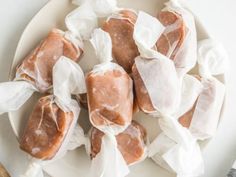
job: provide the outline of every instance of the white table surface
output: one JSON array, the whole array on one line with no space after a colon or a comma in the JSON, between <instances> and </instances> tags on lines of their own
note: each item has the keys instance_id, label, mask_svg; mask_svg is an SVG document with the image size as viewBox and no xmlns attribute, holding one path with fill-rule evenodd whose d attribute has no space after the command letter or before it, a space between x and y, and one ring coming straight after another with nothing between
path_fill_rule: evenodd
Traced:
<instances>
[{"instance_id":1,"label":"white table surface","mask_svg":"<svg viewBox=\"0 0 236 177\"><path fill-rule=\"evenodd\" d=\"M224 177L227 173L236 158L236 96L236 67L236 43L236 23L235 19L236 15L236 0L188 0L191 8L199 17L214 38L222 42L229 54L231 70L228 73L227 95L226 111L217 133L203 153L205 164L205 174L201 177ZM0 76L0 82L6 81L8 76L10 65L13 58L17 43L25 27L30 20L47 1L48 0L9 0L5 1L1 0L0 3ZM0 160L5 166L13 177L17 177L23 172L24 166L22 162L26 157L24 153L19 150L17 141L12 131L7 115L7 114L0 116Z\"/></svg>"}]
</instances>

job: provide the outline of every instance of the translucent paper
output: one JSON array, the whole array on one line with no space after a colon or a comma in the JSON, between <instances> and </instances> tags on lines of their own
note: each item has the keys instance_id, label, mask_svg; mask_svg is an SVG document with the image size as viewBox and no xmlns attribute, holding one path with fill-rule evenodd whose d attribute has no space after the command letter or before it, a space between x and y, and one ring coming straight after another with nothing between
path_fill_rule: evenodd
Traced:
<instances>
[{"instance_id":1,"label":"translucent paper","mask_svg":"<svg viewBox=\"0 0 236 177\"><path fill-rule=\"evenodd\" d=\"M193 135L198 139L203 140L212 137L215 133L218 125L223 103L225 95L225 85L218 80L214 75L224 74L228 68L228 58L227 54L225 50L221 44L211 39L207 39L199 42L198 45L198 56L199 72L202 78L201 81L203 86L203 90L200 94L196 105L191 123L189 128Z\"/></svg>"},{"instance_id":2,"label":"translucent paper","mask_svg":"<svg viewBox=\"0 0 236 177\"><path fill-rule=\"evenodd\" d=\"M82 0L84 1L78 0L74 0L73 3L80 6L69 14L67 16L65 20L66 25L69 30L79 38L82 39L89 39L92 32L97 26L98 28L98 17L103 17L107 16L113 12L117 9L116 4L116 0Z\"/></svg>"},{"instance_id":3,"label":"translucent paper","mask_svg":"<svg viewBox=\"0 0 236 177\"><path fill-rule=\"evenodd\" d=\"M164 28L159 21L155 18L150 16L144 12L140 12L134 29L134 39L138 47L140 54L140 56L135 59L135 64L146 88L152 103L156 111L154 114L169 114L174 112L179 103L180 91L180 80L177 76L176 70L173 61L166 57L160 53L152 49L155 44L157 40L163 32Z\"/></svg>"},{"instance_id":4,"label":"translucent paper","mask_svg":"<svg viewBox=\"0 0 236 177\"><path fill-rule=\"evenodd\" d=\"M20 108L31 96L37 89L31 84L25 81L12 81L14 82L10 82L0 83L0 98L1 96L0 103L0 114L11 111L14 111Z\"/></svg>"},{"instance_id":5,"label":"translucent paper","mask_svg":"<svg viewBox=\"0 0 236 177\"><path fill-rule=\"evenodd\" d=\"M97 155L92 161L91 170L90 169L91 175L89 176L94 177L98 176L101 177L110 177L111 175L115 177L122 177L126 176L129 172L128 166L127 165L122 155L117 146L117 141L114 135L112 134L106 133L103 137L102 139L101 150Z\"/></svg>"},{"instance_id":6,"label":"translucent paper","mask_svg":"<svg viewBox=\"0 0 236 177\"><path fill-rule=\"evenodd\" d=\"M171 171L175 172L178 176L183 177L187 176L192 177L201 175L204 171L203 161L199 145L195 137L193 137L191 133L188 129L183 127L178 121L179 116L180 116L186 112L192 107L199 95L203 91L203 86L199 80L194 77L190 75L185 75L183 79L182 85L181 100L182 100L180 105L175 113L169 116L161 116L159 120L160 127L163 132L150 144L149 149L149 156L157 163L163 167Z\"/></svg>"},{"instance_id":7,"label":"translucent paper","mask_svg":"<svg viewBox=\"0 0 236 177\"><path fill-rule=\"evenodd\" d=\"M78 61L82 51L80 47L79 41L68 32L64 32L58 29L52 29L44 40L28 55L16 69L16 76L13 82L0 83L0 88L1 92L0 113L18 110L30 97L35 91L42 93L48 93L52 87L53 78L52 77L52 71L53 67L58 60L61 56L65 56L69 58L74 61Z\"/></svg>"},{"instance_id":8,"label":"translucent paper","mask_svg":"<svg viewBox=\"0 0 236 177\"><path fill-rule=\"evenodd\" d=\"M198 56L199 70L201 77L199 80L189 75L185 75L183 81L181 101L178 111L174 114L172 120L170 117L167 124L166 119L160 119L160 126L163 131L151 144L149 148L149 156L151 156L155 162L166 168L176 172L178 176L199 176L204 172L204 168L197 140L204 140L213 136L216 131L218 125L225 92L225 86L212 75L215 74L223 74L227 69L227 55L223 47L218 43L209 38L198 43ZM195 110L194 108L190 125L189 130L181 126L178 122L178 118L191 109L196 102ZM168 128L171 124L173 125Z\"/></svg>"},{"instance_id":9,"label":"translucent paper","mask_svg":"<svg viewBox=\"0 0 236 177\"><path fill-rule=\"evenodd\" d=\"M100 60L101 64L94 66L93 70L89 73L86 79L87 86L88 92L88 101L90 121L93 125L101 131L105 133L102 139L101 149L99 153L92 159L91 172L91 176L108 177L113 176L117 177L121 177L126 176L129 172L128 167L122 155L117 146L117 142L115 136L119 133L125 130L130 124L132 119L133 101L132 86L132 82L127 73L118 65L114 63L111 63L112 59L112 47L111 40L109 34L100 29L96 29L92 35L91 43L93 45L98 58ZM101 84L104 79L111 79L105 82L110 82L111 86L108 90L104 90L105 86L97 91L96 86ZM118 114L123 117L120 121L123 123L109 121L107 118L114 114ZM111 95L108 94L108 91L112 90L116 91ZM115 94L121 94L115 100L114 98ZM124 97L123 93L124 95L127 91L128 97ZM104 123L99 123L98 118ZM101 98L101 101L97 100L97 98ZM119 98L123 98L121 103ZM94 101L96 101L96 105L94 105ZM124 109L122 107L127 104ZM122 93L118 90L123 90ZM97 79L100 82L96 82ZM106 102L103 100L106 98ZM92 87L92 90L89 88ZM93 107L97 107L96 109Z\"/></svg>"},{"instance_id":10,"label":"translucent paper","mask_svg":"<svg viewBox=\"0 0 236 177\"><path fill-rule=\"evenodd\" d=\"M73 112L73 119L71 123L66 132L63 142L60 147L56 154L55 153L51 160L37 159L31 157L28 167L25 174L20 177L38 177L38 174L40 177L43 175L42 170L42 165L49 163L55 160L64 156L68 149L68 145L71 139L76 126L80 111L80 108L77 102L71 98L71 94L81 94L86 92L83 72L79 66L75 63L69 59L65 57L61 57L55 65L53 69L53 74L54 96L51 96L53 102L62 110L67 113ZM81 127L77 127L76 129L80 128L79 129L80 135L82 137L76 137L82 140L84 139L83 131ZM76 142L81 144L85 142ZM68 70L65 72L65 68ZM57 119L53 120L56 121Z\"/></svg>"},{"instance_id":11,"label":"translucent paper","mask_svg":"<svg viewBox=\"0 0 236 177\"><path fill-rule=\"evenodd\" d=\"M182 44L179 48L175 55L174 61L177 72L179 77L181 77L194 67L196 63L197 59L197 37L196 33L195 20L193 14L183 7L181 2L177 0L171 0L165 4L166 6L163 10L163 11L167 11L174 12L181 16L186 29L185 30L185 37Z\"/></svg>"},{"instance_id":12,"label":"translucent paper","mask_svg":"<svg viewBox=\"0 0 236 177\"><path fill-rule=\"evenodd\" d=\"M200 148L196 140L192 135L189 130L183 127L174 116L177 112L179 108L182 112L191 107L192 102L195 100L202 88L200 83L195 79L188 77L179 77L176 67L172 60L152 49L155 43L162 33L163 31L163 27L158 20L142 12L140 12L135 26L134 35L135 40L140 52L140 57L136 58L135 61L136 66L149 95L152 103L157 112L153 114L155 118L158 115L160 127L166 138L156 138L151 144L149 148L149 156L155 159L156 155L161 158L161 160L157 158L156 162L160 162L160 165L164 165L164 167L169 167L180 177L189 176L196 176L202 174L204 168ZM194 87L193 93L185 87L189 85ZM183 101L183 107L180 108L181 99L187 99ZM170 143L169 139L175 142L174 143ZM157 147L161 144L163 148ZM160 154L159 149L160 151L165 154ZM180 97L184 95L184 98Z\"/></svg>"}]
</instances>

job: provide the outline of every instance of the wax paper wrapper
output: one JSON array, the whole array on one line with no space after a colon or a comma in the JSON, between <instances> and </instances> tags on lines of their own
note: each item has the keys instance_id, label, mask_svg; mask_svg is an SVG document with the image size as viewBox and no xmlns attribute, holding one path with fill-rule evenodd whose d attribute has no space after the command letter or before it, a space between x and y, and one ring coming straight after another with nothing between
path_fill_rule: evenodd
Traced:
<instances>
[{"instance_id":1,"label":"wax paper wrapper","mask_svg":"<svg viewBox=\"0 0 236 177\"><path fill-rule=\"evenodd\" d=\"M0 114L5 112L14 111L18 109L27 101L34 91L38 91L43 93L48 92L48 90L52 88L52 69L55 63L59 58L61 56L65 56L75 61L78 61L79 57L82 53L83 45L83 39L87 39L90 35L92 31L97 25L97 17L104 16L109 14L113 12L116 8L116 1L112 0L103 1L99 0L94 1L90 0L83 1L74 1L74 3L82 5L72 12L66 17L65 21L68 31L65 33L60 30L54 29L45 40L40 43L37 47L22 63L17 70L16 77L15 81L10 83L1 83L0 88L4 95L1 96L0 109ZM33 83L32 85L27 83L25 82ZM14 91L10 88L14 87ZM20 80L27 80L24 82Z\"/></svg>"},{"instance_id":2,"label":"wax paper wrapper","mask_svg":"<svg viewBox=\"0 0 236 177\"><path fill-rule=\"evenodd\" d=\"M69 127L65 130L63 134L64 138L61 143L59 148L55 154L51 157L42 159L31 158L29 165L25 173L20 177L43 177L42 169L43 165L50 163L64 156L68 149L68 145L71 139L73 139L73 134L74 130L79 128L79 130L82 142L84 140L84 136L82 128L78 126L77 122L80 112L80 108L77 102L71 98L71 94L81 94L86 92L86 90L83 71L76 63L65 57L61 57L55 65L53 69L53 84L54 86L53 91L53 95L46 96L51 99L52 104L56 104L64 113L72 114L72 120L69 125L64 125ZM60 116L56 114L53 120L57 126L60 126L58 120L56 116ZM35 133L40 134L39 130L42 125L43 120L39 122L38 128ZM37 153L38 150L40 150L38 147L33 148L31 153ZM83 144L83 142L79 143Z\"/></svg>"},{"instance_id":3,"label":"wax paper wrapper","mask_svg":"<svg viewBox=\"0 0 236 177\"><path fill-rule=\"evenodd\" d=\"M197 37L196 33L195 20L193 14L185 8L183 3L181 1L175 0L171 0L165 4L167 6L161 11L168 11L176 13L182 17L184 28L182 43L179 47L180 48L176 51L175 56L173 59L179 77L183 77L184 73L185 74L195 66L197 59ZM173 30L176 30L180 24L177 22L168 27L168 33Z\"/></svg>"},{"instance_id":4,"label":"wax paper wrapper","mask_svg":"<svg viewBox=\"0 0 236 177\"><path fill-rule=\"evenodd\" d=\"M122 67L115 63L112 63L112 46L111 39L108 33L100 29L96 29L92 35L91 42L95 50L97 56L101 63L101 64L94 66L93 70L86 76L86 81L88 92L88 104L90 121L94 127L105 133L104 137L102 139L101 152L92 160L91 171L91 176L95 177L96 176L103 177L114 176L119 177L127 175L129 171L128 167L122 155L117 146L115 135L125 130L130 125L132 118L133 103L132 84L132 80ZM117 119L110 119L114 115L119 115ZM102 84L102 88L98 86ZM112 93L108 92L112 90Z\"/></svg>"},{"instance_id":5,"label":"wax paper wrapper","mask_svg":"<svg viewBox=\"0 0 236 177\"><path fill-rule=\"evenodd\" d=\"M91 177L110 177L111 175L115 177L122 177L126 176L129 172L128 166L125 161L122 155L117 146L117 141L114 135L109 133L105 133L104 138L103 136L102 141L101 150L97 155L92 161L91 167L90 174Z\"/></svg>"},{"instance_id":6,"label":"wax paper wrapper","mask_svg":"<svg viewBox=\"0 0 236 177\"><path fill-rule=\"evenodd\" d=\"M225 85L213 76L223 74L227 72L228 66L228 57L226 52L222 45L212 39L206 39L198 42L198 56L199 72L201 77L202 77L201 81L203 85L204 89L200 94L198 98L192 119L189 129L196 138L203 140L212 137L215 133L218 125L223 103L225 96Z\"/></svg>"},{"instance_id":7,"label":"wax paper wrapper","mask_svg":"<svg viewBox=\"0 0 236 177\"><path fill-rule=\"evenodd\" d=\"M48 92L52 87L52 69L57 60L62 56L68 56L71 60L78 61L80 56L82 52L79 46L79 41L73 37L67 32L64 32L58 29L54 29L49 32L47 37L23 60L21 64L17 67L16 74L14 81L6 82L0 84L1 95L0 96L0 114L5 112L14 111L20 108L30 97L35 91L42 93Z\"/></svg>"},{"instance_id":8,"label":"wax paper wrapper","mask_svg":"<svg viewBox=\"0 0 236 177\"><path fill-rule=\"evenodd\" d=\"M98 27L98 18L101 17L105 17L117 10L117 4L116 0L73 0L73 3L80 6L76 9L67 15L65 22L68 29L74 34L79 37L83 39L89 39L91 34L96 27Z\"/></svg>"},{"instance_id":9,"label":"wax paper wrapper","mask_svg":"<svg viewBox=\"0 0 236 177\"><path fill-rule=\"evenodd\" d=\"M192 177L201 175L204 170L203 162L200 149L196 139L194 138L189 130L181 125L178 121L178 117L188 111L192 106L196 100L203 89L202 83L196 78L190 75L185 75L183 79L182 85L181 96L181 103L177 111L171 116L164 116L159 119L160 128L163 132L152 142L148 148L149 150L149 156L158 164L164 168L170 171L177 173L177 175L181 177L184 176Z\"/></svg>"},{"instance_id":10,"label":"wax paper wrapper","mask_svg":"<svg viewBox=\"0 0 236 177\"><path fill-rule=\"evenodd\" d=\"M115 136L117 142L118 148L123 156L123 157L128 165L133 165L139 163L144 160L147 156L147 147L146 145L148 142L147 136L146 129L136 121L132 121L132 122L126 130L122 132ZM99 153L101 148L102 140L104 133L94 127L92 127L89 134L90 139L91 143L90 149L91 149L90 153L90 157L93 158Z\"/></svg>"},{"instance_id":11,"label":"wax paper wrapper","mask_svg":"<svg viewBox=\"0 0 236 177\"><path fill-rule=\"evenodd\" d=\"M134 25L136 21L137 17L137 13L134 10L130 9L120 9L112 13L102 25L102 29L107 32L108 32L112 40L113 47L112 48L112 53L115 60L119 65L123 67L126 72L130 74L132 71L132 67L134 63L135 58L140 55L137 47L133 38Z\"/></svg>"},{"instance_id":12,"label":"wax paper wrapper","mask_svg":"<svg viewBox=\"0 0 236 177\"><path fill-rule=\"evenodd\" d=\"M173 117L177 120L182 115L191 109L196 102L196 104L189 129L189 132L186 128L179 126L189 134L189 140L185 142L194 144L184 151L179 151L178 155L174 156L173 150L177 143L176 138L172 138L165 130L153 141L149 148L149 154L155 162L159 164L165 168L175 172L180 176L198 176L202 174L204 170L204 167L198 151L196 142L198 139L203 140L209 138L215 133L218 123L221 109L224 98L225 87L222 83L212 76L212 74L218 75L224 73L227 69L227 55L223 47L218 43L211 39L207 39L199 42L198 47L198 55L199 71L202 78L193 80L193 76L190 83L190 76L185 75L183 82L181 103L180 107ZM172 155L176 159L171 159ZM160 129L164 129L162 125ZM178 157L182 159L178 161ZM186 85L186 90L184 85Z\"/></svg>"},{"instance_id":13,"label":"wax paper wrapper","mask_svg":"<svg viewBox=\"0 0 236 177\"><path fill-rule=\"evenodd\" d=\"M155 43L162 33L164 28L159 21L155 18L143 12L139 12L138 18L135 25L134 34L134 39L141 55L135 59L135 64L143 82L150 98L153 106L155 108L155 112L150 113L158 115L165 113L173 113L178 105L180 101L180 87L181 81L178 77L173 61L168 58L160 53L154 50L153 47ZM139 87L136 84L135 87Z\"/></svg>"},{"instance_id":14,"label":"wax paper wrapper","mask_svg":"<svg viewBox=\"0 0 236 177\"><path fill-rule=\"evenodd\" d=\"M130 124L132 119L133 101L132 84L132 80L122 67L115 63L112 63L112 53L111 51L112 47L111 40L109 34L104 31L100 29L95 29L92 37L91 42L95 50L97 56L101 63L101 64L94 66L93 70L88 74L87 79L87 86L89 91L90 85L94 86L92 92L88 91L88 99L90 116L90 120L93 126L97 128L103 132L106 132L107 126L112 127L113 128L115 135L125 130ZM94 120L92 116L99 117L108 118L113 111L119 114L122 119L115 120L109 119L111 120L106 119L101 123ZM106 83L111 81L111 88L107 88L102 91L96 92L96 89L101 89L105 87L110 84ZM96 100L92 95L99 96L101 92L108 92L106 93L102 93L101 100ZM116 94L116 99L112 97L112 94L108 94L109 90L114 90L114 94ZM94 88L101 83L99 82L105 82L102 88ZM98 101L98 106L92 106L95 108L91 108L94 101ZM106 113L102 112L98 112L98 109L105 109ZM98 79L99 83L95 83ZM108 98L110 100L107 104Z\"/></svg>"}]
</instances>

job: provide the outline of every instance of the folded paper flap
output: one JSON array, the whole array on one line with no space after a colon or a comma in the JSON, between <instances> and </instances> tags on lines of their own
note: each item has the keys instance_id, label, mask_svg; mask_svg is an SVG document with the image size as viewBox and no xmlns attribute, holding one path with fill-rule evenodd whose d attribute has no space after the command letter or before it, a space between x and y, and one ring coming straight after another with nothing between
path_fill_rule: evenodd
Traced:
<instances>
[{"instance_id":1,"label":"folded paper flap","mask_svg":"<svg viewBox=\"0 0 236 177\"><path fill-rule=\"evenodd\" d=\"M169 138L162 132L162 133L157 136L148 147L148 156L151 157L155 156L157 153L162 156L164 154L172 147L176 144L173 140Z\"/></svg>"},{"instance_id":2,"label":"folded paper flap","mask_svg":"<svg viewBox=\"0 0 236 177\"><path fill-rule=\"evenodd\" d=\"M81 37L83 39L89 39L92 32L97 26L98 28L98 17L103 17L107 16L117 10L117 1L115 0L74 0L72 3L80 6L76 9L67 15L65 21L67 28L74 33L77 37Z\"/></svg>"},{"instance_id":3,"label":"folded paper flap","mask_svg":"<svg viewBox=\"0 0 236 177\"><path fill-rule=\"evenodd\" d=\"M76 36L79 38L84 39L89 39L90 37L90 35L94 29L98 26L97 17L92 8L91 9L91 4L90 4L85 1L86 3L84 3L76 9L67 15L65 19L65 22L68 29L70 31Z\"/></svg>"},{"instance_id":4,"label":"folded paper flap","mask_svg":"<svg viewBox=\"0 0 236 177\"><path fill-rule=\"evenodd\" d=\"M80 125L77 124L75 127L75 128L71 137L69 143L67 147L68 150L73 150L80 146L85 145L85 147L88 154L90 153L87 150L88 150L90 146L89 138L86 136L85 135L83 130Z\"/></svg>"},{"instance_id":5,"label":"folded paper flap","mask_svg":"<svg viewBox=\"0 0 236 177\"><path fill-rule=\"evenodd\" d=\"M180 176L184 175L188 175L192 177L201 175L204 169L202 156L200 148L195 138L191 134L189 130L181 126L178 122L174 117L165 116L165 117L160 118L159 123L163 133L158 137L154 141L150 146L151 150L149 155L155 158L155 154L159 154L172 169ZM154 149L160 145L161 147Z\"/></svg>"},{"instance_id":6,"label":"folded paper flap","mask_svg":"<svg viewBox=\"0 0 236 177\"><path fill-rule=\"evenodd\" d=\"M112 42L109 34L101 29L99 28L100 29L95 29L90 40L90 41L94 48L96 53L96 55L100 61L100 63L104 63L109 62L113 60L112 55Z\"/></svg>"},{"instance_id":7,"label":"folded paper flap","mask_svg":"<svg viewBox=\"0 0 236 177\"><path fill-rule=\"evenodd\" d=\"M221 83L221 82L214 78L208 79L204 79L203 77L202 82L203 86L203 90L200 94L195 108L190 126L190 129L193 135L197 138L201 140L203 140L212 137L216 131L218 125L221 112L224 99L225 95L225 85Z\"/></svg>"},{"instance_id":8,"label":"folded paper flap","mask_svg":"<svg viewBox=\"0 0 236 177\"><path fill-rule=\"evenodd\" d=\"M101 149L100 151L92 161L91 169L90 172L90 176L92 177L96 176L105 177L112 177L110 176L117 177L122 177L126 176L129 172L128 166L127 165L122 155L117 146L117 142L115 136L111 134L107 133L103 136L102 140Z\"/></svg>"},{"instance_id":9,"label":"folded paper flap","mask_svg":"<svg viewBox=\"0 0 236 177\"><path fill-rule=\"evenodd\" d=\"M157 111L164 115L169 114L176 112L176 108L178 107L180 99L180 81L177 75L173 62L170 60L159 60L155 59L151 60L146 60L142 58L138 57L135 60L135 62L136 66L147 90L153 105ZM159 83L157 84L152 84L154 83Z\"/></svg>"},{"instance_id":10,"label":"folded paper flap","mask_svg":"<svg viewBox=\"0 0 236 177\"><path fill-rule=\"evenodd\" d=\"M13 82L8 82L0 83L0 98L1 96L0 103L0 114L7 112L14 111L20 108L31 96L37 89L31 84L25 81L11 81Z\"/></svg>"},{"instance_id":11,"label":"folded paper flap","mask_svg":"<svg viewBox=\"0 0 236 177\"><path fill-rule=\"evenodd\" d=\"M119 8L117 6L117 0L92 0L92 4L94 12L95 12L98 17L105 17L114 12L119 10Z\"/></svg>"},{"instance_id":12,"label":"folded paper flap","mask_svg":"<svg viewBox=\"0 0 236 177\"><path fill-rule=\"evenodd\" d=\"M153 48L157 40L161 35L164 30L164 28L162 24L155 18L141 11L140 11L138 15L138 17L134 27L134 30L133 37L138 48L140 53L140 56L144 58L155 58L159 56L165 57L165 56L151 48Z\"/></svg>"},{"instance_id":13,"label":"folded paper flap","mask_svg":"<svg viewBox=\"0 0 236 177\"><path fill-rule=\"evenodd\" d=\"M78 64L66 57L62 56L53 67L53 93L58 101L65 105L69 104L71 101L71 94L75 95L79 94L86 93L86 88L84 74L82 70Z\"/></svg>"},{"instance_id":14,"label":"folded paper flap","mask_svg":"<svg viewBox=\"0 0 236 177\"><path fill-rule=\"evenodd\" d=\"M228 55L222 44L219 43L212 39L204 39L206 40L199 41L198 44L198 57L199 71L201 76L205 78L210 78L214 75L224 74L228 69Z\"/></svg>"},{"instance_id":15,"label":"folded paper flap","mask_svg":"<svg viewBox=\"0 0 236 177\"><path fill-rule=\"evenodd\" d=\"M177 119L171 116L163 116L163 117L159 119L159 123L160 127L164 134L177 143L177 144L181 144L183 147L187 149L190 143L195 142L195 140L192 136L188 129L184 128L178 121Z\"/></svg>"},{"instance_id":16,"label":"folded paper flap","mask_svg":"<svg viewBox=\"0 0 236 177\"><path fill-rule=\"evenodd\" d=\"M71 42L74 46L78 48L78 50L82 50L84 47L84 45L82 40L79 35L78 37L77 35L77 37L74 35L73 34L71 31L66 31L64 35L65 38ZM78 53L78 58L80 57L81 53Z\"/></svg>"},{"instance_id":17,"label":"folded paper flap","mask_svg":"<svg viewBox=\"0 0 236 177\"><path fill-rule=\"evenodd\" d=\"M187 149L184 149L179 145L178 144L173 147L166 153L162 156L163 158L168 164L177 174L177 176L184 177L195 177L204 174L204 165L200 148L197 142L194 143L196 144L192 144L192 146Z\"/></svg>"},{"instance_id":18,"label":"folded paper flap","mask_svg":"<svg viewBox=\"0 0 236 177\"><path fill-rule=\"evenodd\" d=\"M181 97L181 101L179 105L179 107L177 111L174 115L177 119L183 115L191 109L196 101L201 92L202 92L203 88L203 84L195 77L191 75L185 74L182 82Z\"/></svg>"}]
</instances>

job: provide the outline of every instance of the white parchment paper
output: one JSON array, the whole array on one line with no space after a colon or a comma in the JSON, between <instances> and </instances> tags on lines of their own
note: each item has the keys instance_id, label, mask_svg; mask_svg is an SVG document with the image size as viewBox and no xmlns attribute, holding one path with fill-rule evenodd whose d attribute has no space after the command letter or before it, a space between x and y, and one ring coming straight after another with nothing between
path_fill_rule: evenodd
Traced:
<instances>
[{"instance_id":1,"label":"white parchment paper","mask_svg":"<svg viewBox=\"0 0 236 177\"><path fill-rule=\"evenodd\" d=\"M105 134L102 138L101 150L96 156L96 157L92 159L92 163L90 171L91 172L90 177L108 177L112 176L117 177L122 177L126 176L129 172L128 166L125 161L122 155L117 146L117 141L115 135L123 131L127 128L130 123L125 123L127 124L123 126L115 125L103 125L99 126L93 125L101 131L105 133ZM113 60L112 55L112 43L109 34L101 29L95 29L92 35L91 42L95 50L97 56L101 63L101 64L95 66L91 72L94 74L103 74L108 71L116 69L124 71L122 67L115 63L110 62ZM91 124L93 124L93 122L90 117Z\"/></svg>"},{"instance_id":2,"label":"white parchment paper","mask_svg":"<svg viewBox=\"0 0 236 177\"><path fill-rule=\"evenodd\" d=\"M2 114L6 112L15 111L19 109L31 96L37 89L31 84L25 81L10 81L8 82L0 83L0 114Z\"/></svg>"},{"instance_id":3,"label":"white parchment paper","mask_svg":"<svg viewBox=\"0 0 236 177\"><path fill-rule=\"evenodd\" d=\"M178 0L171 0L165 4L167 6L162 10L172 11L178 14L182 17L184 24L186 28L184 41L183 42L176 54L175 57L174 61L177 72L179 77L183 77L186 73L194 67L197 61L197 37L196 33L195 20L193 14L183 7L181 2Z\"/></svg>"},{"instance_id":4,"label":"white parchment paper","mask_svg":"<svg viewBox=\"0 0 236 177\"><path fill-rule=\"evenodd\" d=\"M155 44L157 40L161 35L164 29L163 25L155 18L143 12L139 12L138 18L134 28L134 38L135 42L138 47L140 54L140 56L135 59L135 64L147 90L153 105L155 108L158 114L173 113L178 105L180 100L180 87L181 81L178 77L173 61L168 58L160 53L152 49Z\"/></svg>"},{"instance_id":5,"label":"white parchment paper","mask_svg":"<svg viewBox=\"0 0 236 177\"><path fill-rule=\"evenodd\" d=\"M63 111L68 112L73 112L73 120L68 131L60 148L52 160L48 160L46 161L30 157L28 168L26 170L25 174L21 175L21 177L43 177L42 170L43 166L56 160L62 157L66 154L67 150L71 148L67 146L72 138L73 141L73 133L76 126L79 130L80 134L75 134L82 136L76 139L81 139L83 142L77 142L77 147L83 143L84 143L84 135L82 128L78 126L77 122L80 112L80 108L77 102L71 98L71 94L80 94L86 92L85 85L84 76L83 72L79 66L79 65L74 62L68 58L64 57L61 57L54 66L53 71L53 81L54 89L53 87L54 96L52 96L52 101L54 101Z\"/></svg>"},{"instance_id":6,"label":"white parchment paper","mask_svg":"<svg viewBox=\"0 0 236 177\"><path fill-rule=\"evenodd\" d=\"M193 135L198 139L202 140L210 138L215 134L218 125L223 103L225 96L225 85L218 80L214 75L224 74L228 69L228 57L227 53L222 45L218 42L212 39L206 39L198 42L198 56L199 72L202 78L201 81L203 85L203 90L200 94L197 103L190 126L190 129Z\"/></svg>"},{"instance_id":7,"label":"white parchment paper","mask_svg":"<svg viewBox=\"0 0 236 177\"><path fill-rule=\"evenodd\" d=\"M92 32L97 26L98 28L98 18L107 16L113 12L117 10L117 4L116 0L73 0L73 3L80 6L76 9L67 15L65 22L68 29L70 31L74 34L79 38L82 39L89 39Z\"/></svg>"}]
</instances>

